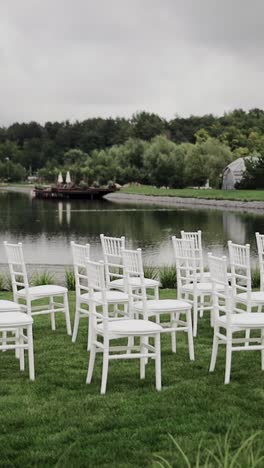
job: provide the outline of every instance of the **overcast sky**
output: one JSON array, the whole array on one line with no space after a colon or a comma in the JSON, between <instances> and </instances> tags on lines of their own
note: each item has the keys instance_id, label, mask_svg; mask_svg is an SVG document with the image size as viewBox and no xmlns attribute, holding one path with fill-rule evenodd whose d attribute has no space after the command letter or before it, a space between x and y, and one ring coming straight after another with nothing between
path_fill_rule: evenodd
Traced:
<instances>
[{"instance_id":1,"label":"overcast sky","mask_svg":"<svg viewBox=\"0 0 264 468\"><path fill-rule=\"evenodd\" d=\"M129 117L137 111L144 110L157 113L165 118L172 118L177 114L184 116L210 113L221 114L234 108L264 107L264 0L49 0L0 0L0 125L7 125L16 121L79 120L95 116Z\"/></svg>"}]
</instances>

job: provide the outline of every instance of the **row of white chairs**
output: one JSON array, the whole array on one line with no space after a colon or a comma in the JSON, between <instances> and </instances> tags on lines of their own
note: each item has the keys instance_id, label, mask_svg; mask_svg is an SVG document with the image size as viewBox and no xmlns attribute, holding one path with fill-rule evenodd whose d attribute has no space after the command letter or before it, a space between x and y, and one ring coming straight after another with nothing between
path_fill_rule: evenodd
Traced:
<instances>
[{"instance_id":1,"label":"row of white chairs","mask_svg":"<svg viewBox=\"0 0 264 468\"><path fill-rule=\"evenodd\" d=\"M216 298L226 293L225 287L211 267L213 256L209 258L209 272L204 272L201 232L189 233L181 231L181 239L172 238L177 272L178 300L160 300L158 290L159 282L155 280L144 278L143 262L140 249L133 251L125 249L125 238L114 238L101 235L104 262L91 262L89 243L83 246L72 242L72 249L76 282L76 307L72 341L76 340L80 316L89 316L88 348L91 352L87 379L89 383L91 379L96 351L103 351L104 359L101 392L105 393L108 364L110 359L139 357L141 363L140 374L143 379L145 372L145 365L149 357L156 359L156 388L161 389L159 333L165 331L171 333L172 341L172 350L176 353L176 332L181 330L188 333L188 339L190 359L194 359L192 332L191 307L193 310L194 336L197 332L198 311L201 315L206 307L211 310L211 323L215 327L217 322L216 318L219 314ZM55 331L55 313L61 312L65 313L67 332L71 334L67 289L61 286L50 285L29 287L21 244L9 244L5 242L13 289L14 301L11 308L19 315L22 311L27 312L29 321L24 325L4 323L4 315L10 310L0 302L0 329L2 333L0 349L15 349L20 361L20 368L24 369L24 349L30 349L30 378L34 378L34 367L32 329L32 315L51 314L51 327ZM257 326L261 328L260 319L264 316L260 314L264 300L264 292L252 291L251 285L249 245L240 246L228 241L230 255L231 275L227 272L228 294L232 296L232 313L240 314L249 313L257 306L258 314L250 317L257 320ZM109 340L125 335L129 338L125 354L110 355ZM264 236L256 233L260 261L261 283L263 288L263 266ZM250 338L251 321L245 329L246 333L243 349L260 349L261 344L249 346L255 340ZM49 299L49 305L33 307L32 302L45 297ZM140 353L132 352L135 336L140 336ZM214 361L219 340L215 338L210 370L214 370ZM170 315L170 323L160 326L160 318L162 314ZM155 346L149 347L149 336L155 336ZM15 331L15 338L7 337L7 331ZM105 345L98 341L97 336L104 336ZM204 300L207 296L214 301L206 304ZM225 382L229 382L230 374L227 370ZM153 289L154 293L150 298L148 294L149 289ZM21 333L22 328L27 328L27 335ZM10 320L14 322L15 315L9 315ZM25 319L25 313L16 320ZM57 297L62 297L64 301L58 302ZM184 320L180 320L182 314L186 315ZM219 335L219 330L215 331L215 337ZM102 312L97 310L98 305L102 308ZM156 323L150 322L149 319L154 319Z\"/></svg>"},{"instance_id":2,"label":"row of white chairs","mask_svg":"<svg viewBox=\"0 0 264 468\"><path fill-rule=\"evenodd\" d=\"M141 249L133 250L125 249L124 238L111 238L101 235L104 257L104 262L94 262L90 260L90 245L80 245L73 242L71 244L74 262L74 267L76 283L76 305L74 327L72 340L76 341L80 317L89 317L88 341L88 350L90 350L90 357L87 378L87 383L91 383L96 352L103 352L103 363L101 393L105 393L109 360L140 358L140 377L145 378L145 365L149 358L154 358L156 363L156 387L159 391L161 387L160 352L160 333L170 333L172 341L172 351L176 353L176 333L180 331L187 332L189 353L190 360L194 360L194 352L192 330L191 306L188 302L176 299L159 300L159 281L143 277L144 273ZM128 343L126 347L110 346L110 341L119 337L128 338ZM164 323L161 319L162 315L169 316L169 322ZM140 345L135 346L135 337L140 337ZM154 346L149 343L150 337L154 337ZM154 294L150 296L149 289L154 289ZM102 342L97 338L102 336ZM102 309L98 312L98 305Z\"/></svg>"}]
</instances>

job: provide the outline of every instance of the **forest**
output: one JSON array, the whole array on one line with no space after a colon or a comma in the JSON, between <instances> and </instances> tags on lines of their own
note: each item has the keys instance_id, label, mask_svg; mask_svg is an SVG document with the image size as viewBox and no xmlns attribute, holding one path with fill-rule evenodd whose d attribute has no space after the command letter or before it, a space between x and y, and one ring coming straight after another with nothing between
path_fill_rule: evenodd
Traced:
<instances>
[{"instance_id":1,"label":"forest","mask_svg":"<svg viewBox=\"0 0 264 468\"><path fill-rule=\"evenodd\" d=\"M254 109L247 111L237 109L222 116L206 115L183 118L177 115L172 120L167 120L155 114L143 111L135 114L129 119L121 118L90 118L83 121L46 122L42 125L34 121L27 123L14 123L8 127L0 126L0 180L7 182L24 181L29 175L37 175L42 182L54 183L60 170L64 174L70 169L72 178L76 183L91 184L106 184L112 182L123 184L134 182L176 188L191 186L201 186L209 179L210 185L216 188L221 187L222 171L231 161L241 156L259 156L260 163L247 163L247 174L242 184L244 189L249 183L253 189L257 180L258 188L263 188L263 177L258 174L263 173L264 137L264 110Z\"/></svg>"}]
</instances>

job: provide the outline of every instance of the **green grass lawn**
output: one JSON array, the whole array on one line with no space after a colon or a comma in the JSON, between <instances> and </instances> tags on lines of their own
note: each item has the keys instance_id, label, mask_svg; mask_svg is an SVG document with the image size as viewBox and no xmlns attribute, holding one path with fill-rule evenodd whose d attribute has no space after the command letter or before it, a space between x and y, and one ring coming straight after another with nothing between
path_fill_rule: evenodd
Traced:
<instances>
[{"instance_id":1,"label":"green grass lawn","mask_svg":"<svg viewBox=\"0 0 264 468\"><path fill-rule=\"evenodd\" d=\"M185 466L180 454L174 451L168 434L172 434L193 463L201 437L207 448L214 449L216 435L224 436L231 426L234 434L232 449L242 439L263 427L264 383L264 374L261 370L259 352L234 354L230 385L224 387L224 349L220 352L215 373L208 375L212 338L212 331L207 317L200 319L198 333L195 343L196 361L189 362L186 334L178 334L178 346L176 355L171 353L168 335L162 336L162 392L155 392L154 362L148 363L145 382L139 380L139 360L115 361L110 363L107 392L105 396L100 396L101 356L97 357L92 385L85 384L88 361L88 354L86 350L87 322L82 318L76 345L71 343L71 338L66 335L64 316L57 316L57 330L52 333L48 316L35 317L34 334L36 382L29 382L27 369L21 374L13 352L0 353L0 467L52 466L61 467L134 467L153 466L154 454L159 454L174 462L175 467ZM162 290L161 297L174 297L175 292L171 290ZM70 293L72 319L74 308L74 293ZM11 298L11 293L0 293L0 298Z\"/></svg>"},{"instance_id":2,"label":"green grass lawn","mask_svg":"<svg viewBox=\"0 0 264 468\"><path fill-rule=\"evenodd\" d=\"M221 200L229 200L252 201L264 201L264 190L234 190L200 189L172 189L158 188L151 186L141 185L137 186L132 184L131 186L122 188L121 192L133 194L145 195L158 196L164 196L190 198L216 199Z\"/></svg>"}]
</instances>

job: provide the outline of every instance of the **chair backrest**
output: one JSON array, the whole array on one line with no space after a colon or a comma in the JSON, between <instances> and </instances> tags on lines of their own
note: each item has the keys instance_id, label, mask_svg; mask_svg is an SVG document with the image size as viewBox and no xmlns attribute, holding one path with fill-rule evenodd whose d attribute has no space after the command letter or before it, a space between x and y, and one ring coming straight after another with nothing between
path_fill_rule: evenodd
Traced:
<instances>
[{"instance_id":1,"label":"chair backrest","mask_svg":"<svg viewBox=\"0 0 264 468\"><path fill-rule=\"evenodd\" d=\"M181 238L185 240L189 240L193 241L194 249L197 260L197 273L199 273L201 277L202 276L204 272L204 262L203 258L202 239L202 231L200 230L193 232L186 232L182 230L181 233Z\"/></svg>"},{"instance_id":2,"label":"chair backrest","mask_svg":"<svg viewBox=\"0 0 264 468\"><path fill-rule=\"evenodd\" d=\"M232 288L229 283L227 263L227 258L224 256L219 258L212 255L212 253L208 253L208 263L212 284L213 308L214 320L219 318L220 315L226 315L227 325L231 323L231 319L230 317L233 310L232 308L233 302Z\"/></svg>"},{"instance_id":3,"label":"chair backrest","mask_svg":"<svg viewBox=\"0 0 264 468\"><path fill-rule=\"evenodd\" d=\"M228 247L230 259L231 273L231 282L233 290L233 294L236 295L242 293L247 293L248 299L250 301L251 291L251 276L250 253L250 244L242 245L236 244L231 241L228 241Z\"/></svg>"},{"instance_id":4,"label":"chair backrest","mask_svg":"<svg viewBox=\"0 0 264 468\"><path fill-rule=\"evenodd\" d=\"M195 287L197 283L197 261L194 245L194 241L191 239L180 239L173 236L172 238L173 248L175 259L177 275L177 288L179 293L184 285L192 283Z\"/></svg>"},{"instance_id":5,"label":"chair backrest","mask_svg":"<svg viewBox=\"0 0 264 468\"><path fill-rule=\"evenodd\" d=\"M88 281L86 267L86 263L87 259L90 259L90 245L88 244L80 245L71 240L71 246L73 261L74 272L76 289L76 294L80 295L89 291L88 286Z\"/></svg>"},{"instance_id":6,"label":"chair backrest","mask_svg":"<svg viewBox=\"0 0 264 468\"><path fill-rule=\"evenodd\" d=\"M256 233L256 238L258 253L259 260L260 276L260 288L263 292L264 288L264 235L257 232Z\"/></svg>"},{"instance_id":7,"label":"chair backrest","mask_svg":"<svg viewBox=\"0 0 264 468\"><path fill-rule=\"evenodd\" d=\"M6 241L4 241L4 247L6 252L11 278L13 293L15 297L19 289L24 288L28 290L29 285L24 258L22 246L22 243L14 244L9 243Z\"/></svg>"},{"instance_id":8,"label":"chair backrest","mask_svg":"<svg viewBox=\"0 0 264 468\"><path fill-rule=\"evenodd\" d=\"M142 251L141 249L131 250L126 249L122 249L121 253L124 271L125 285L126 289L130 296L135 300L139 299L142 300L147 300L147 291L145 285L144 270L143 266ZM138 290L134 290L136 289L131 286L133 283L133 278L139 278L139 286Z\"/></svg>"},{"instance_id":9,"label":"chair backrest","mask_svg":"<svg viewBox=\"0 0 264 468\"><path fill-rule=\"evenodd\" d=\"M92 312L91 325L93 326L102 322L104 331L106 334L108 330L108 324L109 314L106 295L105 268L103 261L97 262L92 261L87 259L86 263L86 267L89 289L89 298L91 302L91 314ZM98 311L95 306L102 306L102 311ZM97 292L101 293L99 298L94 296Z\"/></svg>"},{"instance_id":10,"label":"chair backrest","mask_svg":"<svg viewBox=\"0 0 264 468\"><path fill-rule=\"evenodd\" d=\"M123 278L123 269L122 260L121 249L125 249L125 237L123 236L119 238L106 236L104 234L100 234L101 243L103 252L103 256L105 265L106 281L108 288L111 281L115 279Z\"/></svg>"}]
</instances>

